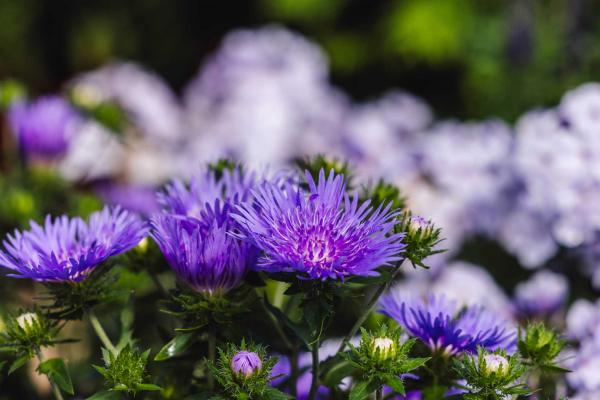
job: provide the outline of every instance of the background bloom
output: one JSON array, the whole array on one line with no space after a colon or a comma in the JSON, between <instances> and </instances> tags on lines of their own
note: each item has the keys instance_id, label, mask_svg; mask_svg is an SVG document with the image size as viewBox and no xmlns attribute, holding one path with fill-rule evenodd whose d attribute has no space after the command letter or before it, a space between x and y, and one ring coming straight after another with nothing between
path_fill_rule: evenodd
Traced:
<instances>
[{"instance_id":1,"label":"background bloom","mask_svg":"<svg viewBox=\"0 0 600 400\"><path fill-rule=\"evenodd\" d=\"M403 301L394 293L385 295L380 302L381 306L380 312L389 317L394 319L412 335L418 338L430 347L432 351L441 351L446 354L451 355L464 352L474 353L479 346L489 350L513 348L515 337L513 332L499 324L496 317L482 308L472 306L461 309L455 301L446 301L445 298L431 295L424 300L414 299Z\"/></svg>"},{"instance_id":2,"label":"background bloom","mask_svg":"<svg viewBox=\"0 0 600 400\"><path fill-rule=\"evenodd\" d=\"M147 226L140 218L118 207L114 208L105 207L102 211L92 213L87 223L79 217L71 218L64 216L53 219L47 216L43 227L32 221L30 230L24 232L16 231L3 242L3 248L0 252L0 265L14 271L10 276L20 278L28 278L42 282L76 282L84 280L94 268L112 256L125 252L137 245L147 232Z\"/></svg>"},{"instance_id":3,"label":"background bloom","mask_svg":"<svg viewBox=\"0 0 600 400\"><path fill-rule=\"evenodd\" d=\"M68 148L76 124L80 121L80 117L72 106L65 100L57 96L45 96L30 103L20 102L12 106L9 112L9 122L22 150L28 155L50 158L62 155Z\"/></svg>"},{"instance_id":4,"label":"background bloom","mask_svg":"<svg viewBox=\"0 0 600 400\"><path fill-rule=\"evenodd\" d=\"M259 269L271 272L292 271L311 279L340 279L355 275L375 275L374 269L400 259L399 254L403 247L401 234L392 234L395 214L382 205L374 211L367 201L359 206L357 197L350 198L345 191L344 177L331 172L327 178L321 169L318 182L314 181L308 172L305 174L308 185L308 192L304 192L299 188L287 183L280 186L270 183L263 184L255 193L255 204L240 205L234 217L243 228L242 236L250 240L264 252L257 265Z\"/></svg>"}]
</instances>

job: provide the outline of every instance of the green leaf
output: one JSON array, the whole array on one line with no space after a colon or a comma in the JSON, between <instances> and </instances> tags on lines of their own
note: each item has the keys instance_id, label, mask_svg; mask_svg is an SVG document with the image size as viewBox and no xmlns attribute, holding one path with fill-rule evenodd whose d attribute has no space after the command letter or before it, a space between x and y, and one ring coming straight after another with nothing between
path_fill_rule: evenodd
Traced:
<instances>
[{"instance_id":1,"label":"green leaf","mask_svg":"<svg viewBox=\"0 0 600 400\"><path fill-rule=\"evenodd\" d=\"M427 358L411 358L402 363L403 372L408 372L418 368L422 366L427 363L430 359L430 357L425 357Z\"/></svg>"},{"instance_id":2,"label":"green leaf","mask_svg":"<svg viewBox=\"0 0 600 400\"><path fill-rule=\"evenodd\" d=\"M269 388L265 390L264 395L267 400L282 400L293 399L293 397L274 388Z\"/></svg>"},{"instance_id":3,"label":"green leaf","mask_svg":"<svg viewBox=\"0 0 600 400\"><path fill-rule=\"evenodd\" d=\"M107 369L96 365L92 365L92 367L104 377L108 377L108 373Z\"/></svg>"},{"instance_id":4,"label":"green leaf","mask_svg":"<svg viewBox=\"0 0 600 400\"><path fill-rule=\"evenodd\" d=\"M400 378L396 377L390 377L386 380L386 384L395 392L402 395L405 395L405 388L403 382Z\"/></svg>"},{"instance_id":5,"label":"green leaf","mask_svg":"<svg viewBox=\"0 0 600 400\"><path fill-rule=\"evenodd\" d=\"M121 395L113 391L101 391L86 399L87 400L117 400L121 399Z\"/></svg>"},{"instance_id":6,"label":"green leaf","mask_svg":"<svg viewBox=\"0 0 600 400\"><path fill-rule=\"evenodd\" d=\"M145 383L140 384L136 385L136 390L139 391L160 391L163 389L159 386L154 384Z\"/></svg>"},{"instance_id":7,"label":"green leaf","mask_svg":"<svg viewBox=\"0 0 600 400\"><path fill-rule=\"evenodd\" d=\"M286 327L291 330L300 341L308 348L311 340L308 333L302 327L295 323L291 320L278 308L270 304L268 300L264 298L264 303L267 309L277 320L280 324Z\"/></svg>"},{"instance_id":8,"label":"green leaf","mask_svg":"<svg viewBox=\"0 0 600 400\"><path fill-rule=\"evenodd\" d=\"M323 368L326 372L323 378L323 385L330 387L334 387L338 385L345 377L352 375L356 368L347 360L336 359L331 361L327 360L326 363L334 363L330 366L324 365Z\"/></svg>"},{"instance_id":9,"label":"green leaf","mask_svg":"<svg viewBox=\"0 0 600 400\"><path fill-rule=\"evenodd\" d=\"M571 370L560 367L556 365L550 364L542 364L544 365L540 365L540 369L541 369L546 372L557 373L567 373L572 372Z\"/></svg>"},{"instance_id":10,"label":"green leaf","mask_svg":"<svg viewBox=\"0 0 600 400\"><path fill-rule=\"evenodd\" d=\"M194 341L195 335L190 333L186 333L182 334L178 334L161 349L154 359L156 361L163 361L179 355L183 353L192 345Z\"/></svg>"},{"instance_id":11,"label":"green leaf","mask_svg":"<svg viewBox=\"0 0 600 400\"><path fill-rule=\"evenodd\" d=\"M349 400L361 400L365 398L370 394L368 390L369 384L371 382L365 381L359 381L359 382L355 384L351 391L349 396Z\"/></svg>"},{"instance_id":12,"label":"green leaf","mask_svg":"<svg viewBox=\"0 0 600 400\"><path fill-rule=\"evenodd\" d=\"M45 361L39 365L38 370L41 373L47 375L49 380L56 385L61 389L69 394L73 395L74 393L72 382L66 366L63 360L59 358L54 358Z\"/></svg>"},{"instance_id":13,"label":"green leaf","mask_svg":"<svg viewBox=\"0 0 600 400\"><path fill-rule=\"evenodd\" d=\"M28 354L27 354L18 358L12 363L10 368L8 372L8 375L10 375L24 365L30 358Z\"/></svg>"}]
</instances>

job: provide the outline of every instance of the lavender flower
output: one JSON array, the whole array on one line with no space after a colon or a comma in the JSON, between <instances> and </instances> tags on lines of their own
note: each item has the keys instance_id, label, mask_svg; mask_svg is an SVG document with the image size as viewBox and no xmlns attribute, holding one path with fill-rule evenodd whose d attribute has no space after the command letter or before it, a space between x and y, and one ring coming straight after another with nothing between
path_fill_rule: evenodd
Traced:
<instances>
[{"instance_id":1,"label":"lavender flower","mask_svg":"<svg viewBox=\"0 0 600 400\"><path fill-rule=\"evenodd\" d=\"M8 118L13 132L16 137L23 152L27 155L45 158L52 158L62 155L67 149L74 131L74 125L80 121L80 117L67 101L57 96L47 96L38 99L28 104L24 102L17 103L10 108Z\"/></svg>"},{"instance_id":2,"label":"lavender flower","mask_svg":"<svg viewBox=\"0 0 600 400\"><path fill-rule=\"evenodd\" d=\"M242 377L246 379L251 377L254 373L260 370L262 366L262 362L259 356L254 352L245 351L241 351L235 354L231 360L230 365L232 372L236 375Z\"/></svg>"},{"instance_id":3,"label":"lavender flower","mask_svg":"<svg viewBox=\"0 0 600 400\"><path fill-rule=\"evenodd\" d=\"M197 291L209 295L221 295L240 284L247 272L254 264L256 257L256 250L251 244L243 242L229 234L232 222L227 213L227 206L221 207L217 200L214 209L208 211L210 216L203 220L177 215L162 213L153 218L152 225L152 236L169 263L180 279Z\"/></svg>"},{"instance_id":4,"label":"lavender flower","mask_svg":"<svg viewBox=\"0 0 600 400\"><path fill-rule=\"evenodd\" d=\"M203 174L197 175L190 180L189 185L185 185L181 180L174 180L168 185L163 193L159 193L158 198L159 202L167 212L175 214L199 217L207 204L214 204L215 201L220 199L227 202L237 204L241 202L247 202L251 197L251 190L254 186L256 181L256 175L253 173L244 173L239 167L231 171L225 169L219 178L213 171L207 171Z\"/></svg>"},{"instance_id":5,"label":"lavender flower","mask_svg":"<svg viewBox=\"0 0 600 400\"><path fill-rule=\"evenodd\" d=\"M237 168L232 171L225 170L219 178L214 172L209 171L192 179L189 185L185 185L180 181L173 181L159 197L159 201L164 208L164 212L153 217L151 234L169 263L181 280L199 292L211 295L221 295L239 285L249 269L253 267L256 261L258 251L253 245L234 236L238 231L238 225L231 215L231 210L234 205L249 201L251 188L255 179L254 174L245 174Z\"/></svg>"},{"instance_id":6,"label":"lavender flower","mask_svg":"<svg viewBox=\"0 0 600 400\"><path fill-rule=\"evenodd\" d=\"M318 181L314 181L309 173L305 173L309 188L308 194L289 184L285 184L281 187L271 183L265 183L255 194L255 205L241 205L234 217L243 228L242 236L248 239L264 252L257 265L258 269L270 272L297 272L300 277L311 279L342 279L352 276L377 275L374 269L400 259L399 254L403 247L401 234L391 234L396 214L383 205L373 210L367 202L359 206L357 196L350 197L346 194L343 176L330 173L327 179L322 169Z\"/></svg>"},{"instance_id":7,"label":"lavender flower","mask_svg":"<svg viewBox=\"0 0 600 400\"><path fill-rule=\"evenodd\" d=\"M567 279L563 275L550 272L551 271L540 271L534 275L530 280L518 284L515 289L515 305L517 310L520 314L528 317L549 315L559 310L566 300L569 291Z\"/></svg>"},{"instance_id":8,"label":"lavender flower","mask_svg":"<svg viewBox=\"0 0 600 400\"><path fill-rule=\"evenodd\" d=\"M468 307L461 309L456 302L447 301L442 297L429 296L426 300L414 299L407 301L402 301L393 293L384 296L380 302L382 308L380 312L389 317L394 319L408 331L408 333L418 338L430 347L432 351L440 351L447 355L452 355L464 352L474 353L479 346L489 350L514 346L515 335L497 323L497 318L482 308L474 307Z\"/></svg>"},{"instance_id":9,"label":"lavender flower","mask_svg":"<svg viewBox=\"0 0 600 400\"><path fill-rule=\"evenodd\" d=\"M111 257L125 252L137 245L147 232L146 224L135 215L121 209L105 207L102 211L93 213L87 223L78 217L70 218L63 216L53 219L47 216L43 227L32 221L30 230L23 232L16 231L3 242L3 248L0 252L0 265L14 271L9 277L28 278L41 282L78 282L87 278L94 268Z\"/></svg>"}]
</instances>

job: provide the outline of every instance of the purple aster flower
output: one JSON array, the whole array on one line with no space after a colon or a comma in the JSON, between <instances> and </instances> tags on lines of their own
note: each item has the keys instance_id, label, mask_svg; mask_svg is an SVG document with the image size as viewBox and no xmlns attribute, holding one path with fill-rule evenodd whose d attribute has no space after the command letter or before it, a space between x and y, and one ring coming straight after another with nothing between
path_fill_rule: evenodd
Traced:
<instances>
[{"instance_id":1,"label":"purple aster flower","mask_svg":"<svg viewBox=\"0 0 600 400\"><path fill-rule=\"evenodd\" d=\"M166 187L164 192L158 194L158 201L163 206L164 210L170 213L190 216L193 217L199 217L207 204L213 204L218 199L235 204L249 200L251 191L255 184L257 176L253 173L246 173L240 168L236 168L232 171L225 169L219 178L213 171L206 171L205 173L194 176L190 181L188 185L179 180L174 180Z\"/></svg>"},{"instance_id":2,"label":"purple aster flower","mask_svg":"<svg viewBox=\"0 0 600 400\"><path fill-rule=\"evenodd\" d=\"M28 278L41 282L78 282L84 280L97 266L111 257L125 252L137 245L147 233L147 226L139 217L118 207L112 208L105 207L102 211L94 212L87 223L79 217L71 218L64 216L53 219L48 215L43 226L31 221L31 230L23 232L17 231L3 242L3 248L0 252L0 265L16 272L8 276L19 278Z\"/></svg>"},{"instance_id":3,"label":"purple aster flower","mask_svg":"<svg viewBox=\"0 0 600 400\"><path fill-rule=\"evenodd\" d=\"M327 179L322 169L316 183L309 173L305 174L309 189L307 193L288 183L280 185L266 183L254 192L256 203L240 205L234 217L242 227L242 236L248 239L264 252L257 265L258 269L270 272L297 272L301 277L311 279L343 279L350 276L361 276L376 275L375 268L397 261L404 246L401 242L404 234L392 234L396 213L389 211L389 205L373 209L367 201L359 206L357 196L350 197L346 194L343 176L330 173Z\"/></svg>"},{"instance_id":4,"label":"purple aster flower","mask_svg":"<svg viewBox=\"0 0 600 400\"><path fill-rule=\"evenodd\" d=\"M231 172L226 170L221 177L217 177L214 172L209 171L192 179L189 186L180 181L173 181L163 193L159 193L159 202L164 206L164 211L153 218L151 234L169 263L181 280L197 291L210 295L220 295L238 286L248 271L256 262L258 251L253 245L235 236L239 233L238 223L231 217L231 210L233 206L249 200L251 188L255 180L255 174L245 174L239 169L235 169Z\"/></svg>"},{"instance_id":5,"label":"purple aster flower","mask_svg":"<svg viewBox=\"0 0 600 400\"><path fill-rule=\"evenodd\" d=\"M246 379L251 377L255 372L259 371L262 367L262 362L259 356L254 352L244 351L240 351L232 357L230 364L230 368L235 375L244 377Z\"/></svg>"},{"instance_id":6,"label":"purple aster flower","mask_svg":"<svg viewBox=\"0 0 600 400\"><path fill-rule=\"evenodd\" d=\"M47 96L38 99L30 103L20 102L11 107L8 118L13 132L24 154L46 158L52 158L62 155L67 149L74 131L74 126L80 121L80 117L71 105L65 100L57 96Z\"/></svg>"},{"instance_id":7,"label":"purple aster flower","mask_svg":"<svg viewBox=\"0 0 600 400\"><path fill-rule=\"evenodd\" d=\"M381 301L381 313L395 320L406 329L409 334L418 338L430 347L432 351L440 351L448 355L452 355L464 352L474 353L479 346L489 350L512 348L514 346L515 334L499 324L495 316L478 307L459 307L457 302L447 301L442 297L429 296L426 300L416 299L404 302L392 293L383 297Z\"/></svg>"},{"instance_id":8,"label":"purple aster flower","mask_svg":"<svg viewBox=\"0 0 600 400\"><path fill-rule=\"evenodd\" d=\"M99 185L95 190L106 203L111 204L118 205L128 210L139 213L145 216L149 216L155 212L159 211L159 205L156 196L155 189L151 187L125 184L115 184L110 183Z\"/></svg>"},{"instance_id":9,"label":"purple aster flower","mask_svg":"<svg viewBox=\"0 0 600 400\"><path fill-rule=\"evenodd\" d=\"M257 251L251 244L244 242L230 234L232 230L232 221L228 215L227 205L221 207L218 199L213 209L209 208L205 213L206 217L201 219L165 213L161 213L153 218L151 235L161 250L168 262L180 279L186 283L196 291L210 295L220 295L238 286L245 276L247 272L255 263Z\"/></svg>"}]
</instances>

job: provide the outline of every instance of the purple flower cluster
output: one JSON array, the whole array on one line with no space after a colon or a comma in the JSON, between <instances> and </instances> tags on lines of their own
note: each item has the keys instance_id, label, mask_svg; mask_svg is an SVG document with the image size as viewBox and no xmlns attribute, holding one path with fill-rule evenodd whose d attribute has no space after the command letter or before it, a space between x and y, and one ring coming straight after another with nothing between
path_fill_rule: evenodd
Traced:
<instances>
[{"instance_id":1,"label":"purple flower cluster","mask_svg":"<svg viewBox=\"0 0 600 400\"><path fill-rule=\"evenodd\" d=\"M449 301L442 297L430 296L424 299L415 298L403 301L398 294L394 292L384 296L380 302L381 308L380 312L398 322L409 334L418 338L434 352L440 351L448 356L465 352L475 353L478 347L482 347L488 350L503 349L511 349L515 343L515 333L507 328L499 324L495 315L479 307L466 307L462 310L456 301Z\"/></svg>"},{"instance_id":2,"label":"purple flower cluster","mask_svg":"<svg viewBox=\"0 0 600 400\"><path fill-rule=\"evenodd\" d=\"M48 215L43 226L31 221L31 229L23 232L16 231L3 242L3 248L0 252L0 265L13 271L9 276L20 278L27 278L42 282L78 282L86 279L96 267L111 257L125 252L137 245L147 232L147 225L135 215L118 208L105 208L91 215L87 223L79 217L73 218L63 216L53 219Z\"/></svg>"},{"instance_id":3,"label":"purple flower cluster","mask_svg":"<svg viewBox=\"0 0 600 400\"><path fill-rule=\"evenodd\" d=\"M357 196L351 197L346 193L344 177L331 172L327 178L321 169L318 181L314 181L308 171L305 175L309 188L308 193L289 183L283 183L282 187L277 184L265 183L255 191L255 203L241 205L234 217L242 227L241 236L249 240L264 252L257 265L257 269L272 272L295 272L301 277L311 279L342 279L353 276L367 276L377 274L375 269L399 260L403 245L401 241L403 234L392 234L396 213L389 211L389 205L373 209L368 202L359 205Z\"/></svg>"},{"instance_id":4,"label":"purple flower cluster","mask_svg":"<svg viewBox=\"0 0 600 400\"><path fill-rule=\"evenodd\" d=\"M76 126L80 121L80 117L73 107L65 100L57 96L47 96L28 103L19 101L10 108L8 118L13 132L25 156L37 158L52 159L62 155L66 152L70 144L72 137L76 131Z\"/></svg>"}]
</instances>

